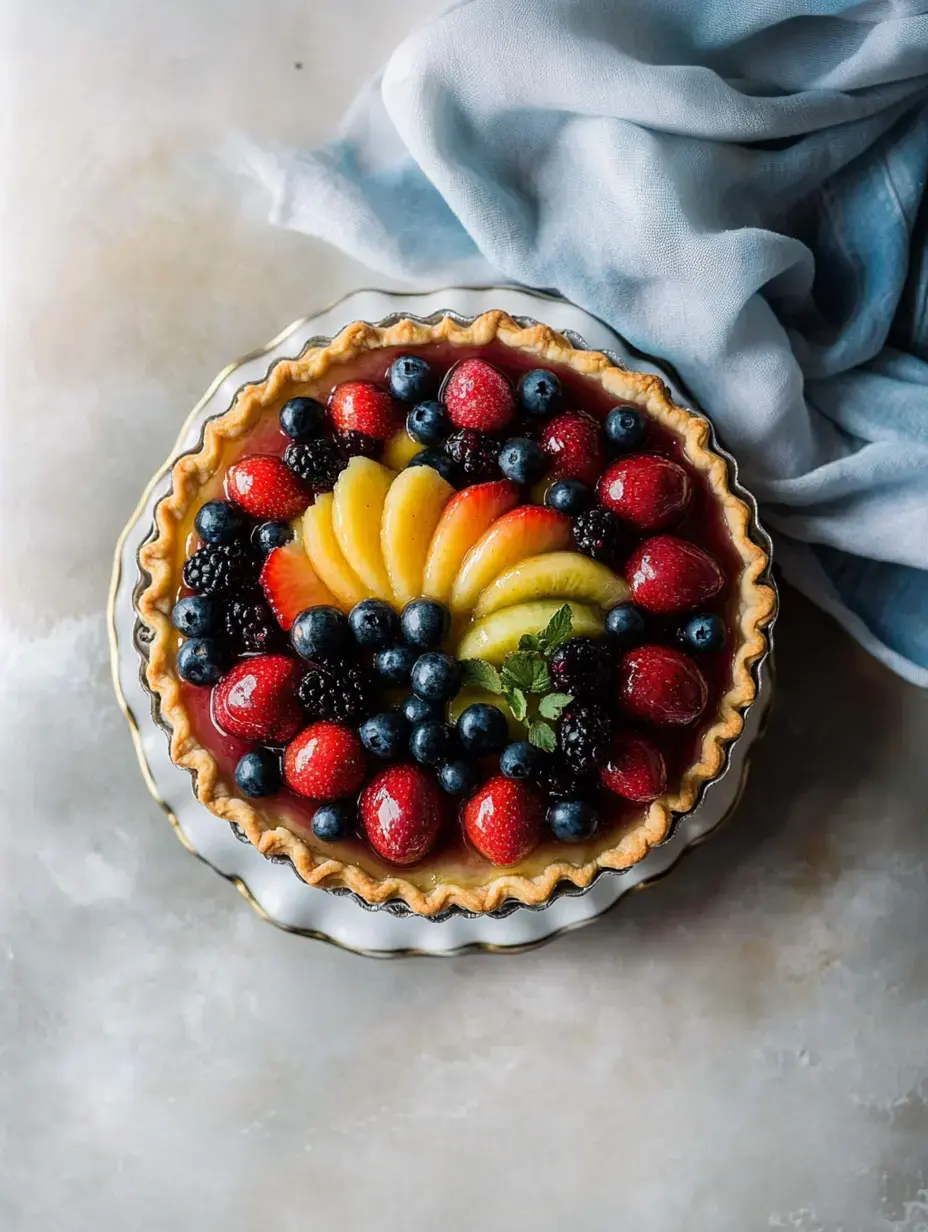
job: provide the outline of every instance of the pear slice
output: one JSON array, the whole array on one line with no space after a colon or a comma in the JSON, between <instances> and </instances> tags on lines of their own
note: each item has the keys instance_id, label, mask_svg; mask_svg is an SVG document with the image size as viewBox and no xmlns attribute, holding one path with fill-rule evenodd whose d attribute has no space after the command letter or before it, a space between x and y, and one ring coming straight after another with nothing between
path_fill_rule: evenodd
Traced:
<instances>
[{"instance_id":1,"label":"pear slice","mask_svg":"<svg viewBox=\"0 0 928 1232\"><path fill-rule=\"evenodd\" d=\"M457 647L456 656L459 660L479 658L498 666L508 654L517 650L521 636L528 633L537 634L543 631L552 617L565 604L560 599L546 599L516 605L496 611L473 623L466 630ZM590 607L576 602L569 602L572 618L572 636L601 636L604 628L602 617Z\"/></svg>"},{"instance_id":2,"label":"pear slice","mask_svg":"<svg viewBox=\"0 0 928 1232\"><path fill-rule=\"evenodd\" d=\"M338 478L334 488L333 527L336 540L344 558L366 589L368 596L392 602L393 596L381 549L381 529L384 504L394 476L392 472L371 459L355 455Z\"/></svg>"},{"instance_id":3,"label":"pear slice","mask_svg":"<svg viewBox=\"0 0 928 1232\"><path fill-rule=\"evenodd\" d=\"M556 551L526 558L500 573L481 594L473 613L478 619L500 609L543 598L573 599L606 610L628 599L631 590L625 581L606 566L578 552Z\"/></svg>"},{"instance_id":4,"label":"pear slice","mask_svg":"<svg viewBox=\"0 0 928 1232\"><path fill-rule=\"evenodd\" d=\"M384 503L381 536L383 558L397 604L404 605L422 594L424 567L432 536L445 506L454 494L454 489L433 467L417 466L403 471L394 479Z\"/></svg>"}]
</instances>

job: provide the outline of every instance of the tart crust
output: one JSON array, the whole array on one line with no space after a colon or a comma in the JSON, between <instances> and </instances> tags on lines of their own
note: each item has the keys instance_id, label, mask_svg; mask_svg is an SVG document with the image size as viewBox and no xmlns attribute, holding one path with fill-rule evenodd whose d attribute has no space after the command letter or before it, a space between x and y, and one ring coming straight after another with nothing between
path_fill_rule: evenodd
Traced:
<instances>
[{"instance_id":1,"label":"tart crust","mask_svg":"<svg viewBox=\"0 0 928 1232\"><path fill-rule=\"evenodd\" d=\"M416 913L431 916L453 905L477 913L493 910L512 898L529 905L543 904L559 881L586 887L601 868L624 869L635 864L668 835L673 814L692 810L702 785L720 774L728 745L742 732L745 711L755 699L756 685L750 668L767 650L766 628L775 614L775 591L761 580L769 565L767 554L749 538L750 514L746 504L729 490L726 462L709 448L708 422L673 403L663 382L654 375L619 368L602 353L577 349L563 336L542 323L523 328L503 311L488 311L466 326L446 317L431 325L405 319L382 329L359 321L346 326L327 346L307 349L297 359L275 362L264 381L240 389L229 411L206 423L201 449L178 459L173 466L171 491L156 506L154 537L139 551L139 562L148 579L137 596L136 607L150 634L145 675L171 733L170 750L173 762L192 771L197 798L217 816L237 825L264 856L288 856L303 881L315 886L348 888L372 905L400 898ZM198 503L201 491L220 471L225 443L240 439L254 429L269 406L280 404L296 388L323 382L332 368L374 349L418 346L439 341L469 348L497 343L535 356L539 362L565 365L602 387L618 401L635 403L680 440L688 462L703 474L716 498L742 566L735 582L739 600L731 686L719 700L715 720L705 731L697 757L683 774L679 789L653 801L610 848L583 864L554 859L540 874L529 876L488 866L485 884L459 885L449 880L424 890L397 873L377 878L358 865L323 856L259 805L236 794L234 784L225 781L213 756L195 737L175 669L176 634L169 618L180 583L177 560L183 520Z\"/></svg>"}]
</instances>

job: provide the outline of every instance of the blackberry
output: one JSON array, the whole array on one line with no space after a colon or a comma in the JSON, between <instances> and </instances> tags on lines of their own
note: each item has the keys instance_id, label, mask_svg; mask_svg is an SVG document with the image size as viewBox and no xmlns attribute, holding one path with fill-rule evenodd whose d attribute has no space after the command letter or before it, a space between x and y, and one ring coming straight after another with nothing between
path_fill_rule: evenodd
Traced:
<instances>
[{"instance_id":1,"label":"blackberry","mask_svg":"<svg viewBox=\"0 0 928 1232\"><path fill-rule=\"evenodd\" d=\"M551 655L549 665L557 690L577 696L607 692L613 681L615 664L608 647L602 641L588 637L575 637L560 645Z\"/></svg>"},{"instance_id":2,"label":"blackberry","mask_svg":"<svg viewBox=\"0 0 928 1232\"><path fill-rule=\"evenodd\" d=\"M224 623L226 635L247 651L266 653L281 647L283 643L283 634L269 607L260 592L253 592L231 599L225 608Z\"/></svg>"},{"instance_id":3,"label":"blackberry","mask_svg":"<svg viewBox=\"0 0 928 1232\"><path fill-rule=\"evenodd\" d=\"M337 446L341 454L347 459L357 456L362 456L376 460L381 456L384 441L354 430L340 433L335 438Z\"/></svg>"},{"instance_id":4,"label":"blackberry","mask_svg":"<svg viewBox=\"0 0 928 1232\"><path fill-rule=\"evenodd\" d=\"M318 438L310 441L290 444L284 452L284 461L290 470L317 492L331 491L339 474L346 464L345 459L334 442L326 438Z\"/></svg>"},{"instance_id":5,"label":"blackberry","mask_svg":"<svg viewBox=\"0 0 928 1232\"><path fill-rule=\"evenodd\" d=\"M599 507L595 507L577 515L573 522L572 531L575 544L578 550L591 558L610 564L615 564L622 555L625 545L625 533L620 519L612 511Z\"/></svg>"},{"instance_id":6,"label":"blackberry","mask_svg":"<svg viewBox=\"0 0 928 1232\"><path fill-rule=\"evenodd\" d=\"M311 718L343 722L356 721L368 714L370 709L370 681L367 673L355 663L344 660L331 660L325 663L310 663L298 687L298 696Z\"/></svg>"},{"instance_id":7,"label":"blackberry","mask_svg":"<svg viewBox=\"0 0 928 1232\"><path fill-rule=\"evenodd\" d=\"M456 465L461 476L469 484L485 482L499 478L498 458L500 450L500 443L475 429L461 429L451 434L445 441L445 451Z\"/></svg>"},{"instance_id":8,"label":"blackberry","mask_svg":"<svg viewBox=\"0 0 928 1232\"><path fill-rule=\"evenodd\" d=\"M183 581L188 588L200 594L225 595L233 591L248 589L257 580L258 562L253 550L243 541L235 540L229 543L216 545L207 544L188 558L183 567Z\"/></svg>"},{"instance_id":9,"label":"blackberry","mask_svg":"<svg viewBox=\"0 0 928 1232\"><path fill-rule=\"evenodd\" d=\"M536 782L540 789L555 800L565 800L583 798L592 790L590 779L571 768L563 758L555 754L545 757L536 776Z\"/></svg>"},{"instance_id":10,"label":"blackberry","mask_svg":"<svg viewBox=\"0 0 928 1232\"><path fill-rule=\"evenodd\" d=\"M611 743L612 727L608 713L603 707L581 701L572 703L562 714L557 725L558 748L567 764L571 769L580 774L591 773L606 761Z\"/></svg>"}]
</instances>

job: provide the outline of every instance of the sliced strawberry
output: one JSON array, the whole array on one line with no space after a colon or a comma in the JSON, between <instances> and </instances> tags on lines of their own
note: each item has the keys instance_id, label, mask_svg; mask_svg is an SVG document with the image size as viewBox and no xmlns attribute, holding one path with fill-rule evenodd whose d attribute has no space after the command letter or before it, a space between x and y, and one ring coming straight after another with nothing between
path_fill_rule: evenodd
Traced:
<instances>
[{"instance_id":1,"label":"sliced strawberry","mask_svg":"<svg viewBox=\"0 0 928 1232\"><path fill-rule=\"evenodd\" d=\"M330 591L317 576L299 541L293 540L286 545L275 549L268 555L261 569L260 582L268 602L278 622L284 630L289 630L297 616L306 609L323 605L338 606Z\"/></svg>"},{"instance_id":2,"label":"sliced strawberry","mask_svg":"<svg viewBox=\"0 0 928 1232\"><path fill-rule=\"evenodd\" d=\"M702 713L708 701L708 685L705 677L695 662L681 651L662 645L643 645L628 652L620 662L618 672L619 699L625 711L637 719L659 726L681 726L693 723Z\"/></svg>"},{"instance_id":3,"label":"sliced strawberry","mask_svg":"<svg viewBox=\"0 0 928 1232\"><path fill-rule=\"evenodd\" d=\"M273 654L248 658L239 662L214 688L212 696L212 710L215 721L227 733L245 740L266 744L284 744L298 731L305 718L297 696L297 687L305 669L289 656Z\"/></svg>"},{"instance_id":4,"label":"sliced strawberry","mask_svg":"<svg viewBox=\"0 0 928 1232\"><path fill-rule=\"evenodd\" d=\"M538 790L524 781L497 776L487 781L465 804L462 811L462 820L467 837L480 854L497 866L505 867L517 864L531 852L540 840L545 811L544 799Z\"/></svg>"},{"instance_id":5,"label":"sliced strawberry","mask_svg":"<svg viewBox=\"0 0 928 1232\"><path fill-rule=\"evenodd\" d=\"M308 726L291 740L284 753L283 764L284 779L289 787L298 794L311 799L323 801L332 800L351 795L358 790L364 778L366 763L364 748L355 729L332 721L319 721Z\"/></svg>"},{"instance_id":6,"label":"sliced strawberry","mask_svg":"<svg viewBox=\"0 0 928 1232\"><path fill-rule=\"evenodd\" d=\"M686 471L676 461L654 454L634 454L619 459L609 466L600 479L597 491L599 502L615 513L627 523L642 532L653 531L664 528L681 517L689 505L692 495L692 483Z\"/></svg>"},{"instance_id":7,"label":"sliced strawberry","mask_svg":"<svg viewBox=\"0 0 928 1232\"><path fill-rule=\"evenodd\" d=\"M424 771L413 764L401 764L388 767L374 778L365 789L360 799L360 817L367 838L376 853L392 864L409 865L423 858L434 844L441 826L441 799L435 781Z\"/></svg>"},{"instance_id":8,"label":"sliced strawberry","mask_svg":"<svg viewBox=\"0 0 928 1232\"><path fill-rule=\"evenodd\" d=\"M443 396L450 420L455 427L476 429L488 433L499 431L512 421L516 412L515 394L507 378L485 360L474 358L460 361L453 369L444 388Z\"/></svg>"},{"instance_id":9,"label":"sliced strawberry","mask_svg":"<svg viewBox=\"0 0 928 1232\"><path fill-rule=\"evenodd\" d=\"M229 498L255 519L288 521L298 515L311 503L308 489L280 458L272 455L252 455L241 459L230 466L226 478L226 489Z\"/></svg>"},{"instance_id":10,"label":"sliced strawberry","mask_svg":"<svg viewBox=\"0 0 928 1232\"><path fill-rule=\"evenodd\" d=\"M718 594L724 587L725 577L716 560L700 547L673 535L658 535L645 540L626 561L625 575L632 589L635 603L649 611L662 614L673 614L696 609Z\"/></svg>"},{"instance_id":11,"label":"sliced strawberry","mask_svg":"<svg viewBox=\"0 0 928 1232\"><path fill-rule=\"evenodd\" d=\"M335 428L340 434L357 433L383 442L402 426L403 420L402 410L389 392L369 382L361 381L350 381L336 386L329 399L329 413Z\"/></svg>"},{"instance_id":12,"label":"sliced strawberry","mask_svg":"<svg viewBox=\"0 0 928 1232\"><path fill-rule=\"evenodd\" d=\"M608 760L599 772L602 783L611 791L628 800L641 803L653 801L666 790L667 776L666 766L662 752L648 737L631 731L622 731L615 734L611 744Z\"/></svg>"},{"instance_id":13,"label":"sliced strawberry","mask_svg":"<svg viewBox=\"0 0 928 1232\"><path fill-rule=\"evenodd\" d=\"M591 487L595 484L603 468L604 456L602 431L599 424L586 413L573 411L560 414L549 421L542 434L540 444L551 460L548 478L554 480L577 480Z\"/></svg>"}]
</instances>

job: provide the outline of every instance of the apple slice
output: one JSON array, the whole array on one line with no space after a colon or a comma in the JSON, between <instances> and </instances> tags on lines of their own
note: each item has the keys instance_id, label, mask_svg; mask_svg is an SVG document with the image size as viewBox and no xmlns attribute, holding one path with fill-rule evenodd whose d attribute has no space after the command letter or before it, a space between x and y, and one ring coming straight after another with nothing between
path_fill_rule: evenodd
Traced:
<instances>
[{"instance_id":1,"label":"apple slice","mask_svg":"<svg viewBox=\"0 0 928 1232\"><path fill-rule=\"evenodd\" d=\"M346 612L368 595L367 590L345 559L334 533L333 520L334 497L330 491L316 496L314 504L308 507L302 518L302 540L305 551L318 576L332 593L338 606Z\"/></svg>"},{"instance_id":2,"label":"apple slice","mask_svg":"<svg viewBox=\"0 0 928 1232\"><path fill-rule=\"evenodd\" d=\"M370 596L391 602L393 597L382 554L380 533L385 500L394 476L391 471L369 458L356 455L341 473L334 487L333 528L338 545L346 561L360 579Z\"/></svg>"},{"instance_id":3,"label":"apple slice","mask_svg":"<svg viewBox=\"0 0 928 1232\"><path fill-rule=\"evenodd\" d=\"M299 540L293 540L288 544L274 549L265 560L260 573L260 582L268 602L278 622L285 631L290 629L297 615L308 608L325 605L336 606L334 597L317 575Z\"/></svg>"},{"instance_id":4,"label":"apple slice","mask_svg":"<svg viewBox=\"0 0 928 1232\"><path fill-rule=\"evenodd\" d=\"M509 654L518 649L520 638L527 633L537 634L543 631L552 617L564 604L560 599L547 599L520 604L494 612L469 626L457 647L456 656L459 660L478 658L497 665ZM586 605L569 601L572 617L572 636L598 637L602 635L604 626L602 617Z\"/></svg>"},{"instance_id":5,"label":"apple slice","mask_svg":"<svg viewBox=\"0 0 928 1232\"><path fill-rule=\"evenodd\" d=\"M469 612L473 610L482 591L502 572L525 558L568 548L571 542L570 519L565 515L541 506L523 505L511 510L497 519L467 553L451 589L450 606L453 613Z\"/></svg>"},{"instance_id":6,"label":"apple slice","mask_svg":"<svg viewBox=\"0 0 928 1232\"><path fill-rule=\"evenodd\" d=\"M426 447L416 441L404 429L393 434L386 442L382 457L383 463L392 470L399 472L405 469L413 458Z\"/></svg>"},{"instance_id":7,"label":"apple slice","mask_svg":"<svg viewBox=\"0 0 928 1232\"><path fill-rule=\"evenodd\" d=\"M431 467L417 466L403 471L394 479L384 503L381 539L383 556L395 599L400 606L422 595L423 573L430 542L443 510L454 494L454 488Z\"/></svg>"},{"instance_id":8,"label":"apple slice","mask_svg":"<svg viewBox=\"0 0 928 1232\"><path fill-rule=\"evenodd\" d=\"M454 580L467 553L490 526L502 515L516 506L519 496L518 486L507 479L468 487L457 494L446 505L430 544L424 572L423 593L429 597L447 604Z\"/></svg>"},{"instance_id":9,"label":"apple slice","mask_svg":"<svg viewBox=\"0 0 928 1232\"><path fill-rule=\"evenodd\" d=\"M606 566L578 552L558 551L529 557L504 570L481 594L474 610L475 617L480 618L503 608L547 597L573 599L604 609L625 601L630 596L630 589L625 581Z\"/></svg>"}]
</instances>

